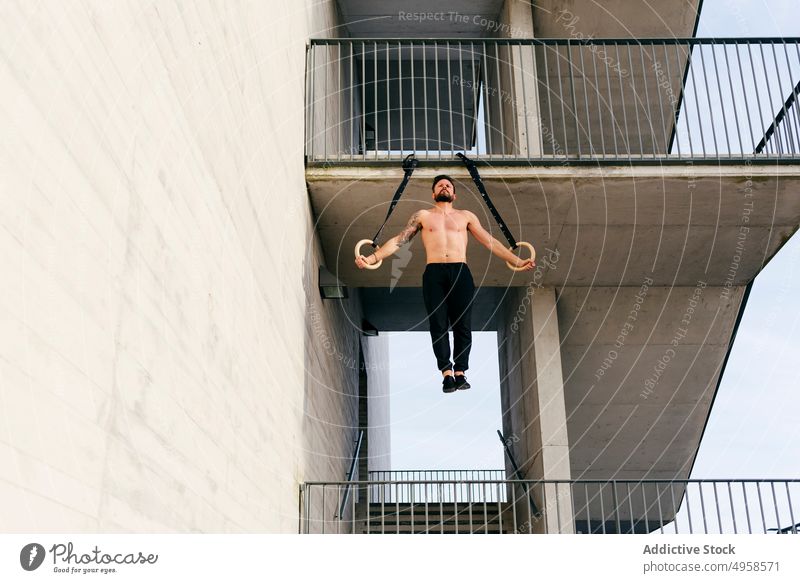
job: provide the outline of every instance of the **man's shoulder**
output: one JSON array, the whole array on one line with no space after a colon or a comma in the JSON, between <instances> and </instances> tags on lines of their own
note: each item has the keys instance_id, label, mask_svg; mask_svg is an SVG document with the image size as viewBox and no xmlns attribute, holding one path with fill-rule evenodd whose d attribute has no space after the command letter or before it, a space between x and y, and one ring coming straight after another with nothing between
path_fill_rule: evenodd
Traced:
<instances>
[{"instance_id":1,"label":"man's shoulder","mask_svg":"<svg viewBox=\"0 0 800 583\"><path fill-rule=\"evenodd\" d=\"M408 226L415 225L419 228L424 225L423 224L428 214L428 211L421 209L414 212L409 219Z\"/></svg>"}]
</instances>

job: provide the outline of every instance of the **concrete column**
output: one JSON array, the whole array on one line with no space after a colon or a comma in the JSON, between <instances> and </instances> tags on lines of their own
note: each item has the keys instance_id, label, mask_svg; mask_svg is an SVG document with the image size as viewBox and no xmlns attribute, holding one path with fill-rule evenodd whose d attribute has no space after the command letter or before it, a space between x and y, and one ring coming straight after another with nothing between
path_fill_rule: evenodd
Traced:
<instances>
[{"instance_id":1,"label":"concrete column","mask_svg":"<svg viewBox=\"0 0 800 583\"><path fill-rule=\"evenodd\" d=\"M359 475L359 480L368 480L368 471L386 471L391 469L390 392L389 374L390 368L390 358L388 336L381 335L373 337L362 337L362 344L364 348L364 364L367 381L367 408L366 423L362 424L361 428L367 428L368 460L366 471Z\"/></svg>"},{"instance_id":2,"label":"concrete column","mask_svg":"<svg viewBox=\"0 0 800 583\"><path fill-rule=\"evenodd\" d=\"M553 288L517 288L505 301L499 320L498 333L504 434L527 480L570 480L569 449L555 292ZM533 494L538 512L530 521L524 498L518 506L517 522L523 532L528 532L527 522L532 522L530 530L534 532L574 532L574 526L570 488L567 484L534 489Z\"/></svg>"},{"instance_id":3,"label":"concrete column","mask_svg":"<svg viewBox=\"0 0 800 583\"><path fill-rule=\"evenodd\" d=\"M504 49L504 60L512 66L500 68L506 70L503 75L507 87L503 87L508 94L503 93L502 106L504 117L512 122L509 127L504 128L507 149L521 156L539 156L541 152L539 101L535 54L530 46L514 46ZM534 38L534 33L531 2L524 0L506 0L500 15L500 34L506 38Z\"/></svg>"}]
</instances>

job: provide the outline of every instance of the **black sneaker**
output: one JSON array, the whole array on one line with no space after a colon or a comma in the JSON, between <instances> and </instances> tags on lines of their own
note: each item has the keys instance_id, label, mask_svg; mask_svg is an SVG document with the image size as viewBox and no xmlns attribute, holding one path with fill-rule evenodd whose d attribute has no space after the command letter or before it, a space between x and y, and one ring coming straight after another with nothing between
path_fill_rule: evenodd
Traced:
<instances>
[{"instance_id":1,"label":"black sneaker","mask_svg":"<svg viewBox=\"0 0 800 583\"><path fill-rule=\"evenodd\" d=\"M464 375L455 375L455 388L458 390L466 390L471 388L471 386Z\"/></svg>"},{"instance_id":2,"label":"black sneaker","mask_svg":"<svg viewBox=\"0 0 800 583\"><path fill-rule=\"evenodd\" d=\"M444 393L452 393L456 391L456 381L452 375L447 375L443 377L442 389Z\"/></svg>"}]
</instances>

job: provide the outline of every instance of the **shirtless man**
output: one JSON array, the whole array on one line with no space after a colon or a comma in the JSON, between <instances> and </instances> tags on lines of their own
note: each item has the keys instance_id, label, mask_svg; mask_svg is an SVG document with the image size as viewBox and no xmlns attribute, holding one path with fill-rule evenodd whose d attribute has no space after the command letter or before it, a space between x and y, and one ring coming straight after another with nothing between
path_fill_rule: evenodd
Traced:
<instances>
[{"instance_id":1,"label":"shirtless man","mask_svg":"<svg viewBox=\"0 0 800 583\"><path fill-rule=\"evenodd\" d=\"M416 211L402 231L369 256L360 255L355 261L360 269L389 257L421 231L428 264L423 275L423 294L437 366L443 375L443 391L447 393L471 388L464 373L467 369L471 343L471 307L475 288L472 276L466 262L466 252L469 232L495 255L517 267L529 270L535 268L534 260L521 260L482 227L476 215L469 211L452 208L456 198L453 180L445 174L434 178L432 187L433 209ZM448 324L452 325L454 337L454 349L455 365L451 363Z\"/></svg>"}]
</instances>

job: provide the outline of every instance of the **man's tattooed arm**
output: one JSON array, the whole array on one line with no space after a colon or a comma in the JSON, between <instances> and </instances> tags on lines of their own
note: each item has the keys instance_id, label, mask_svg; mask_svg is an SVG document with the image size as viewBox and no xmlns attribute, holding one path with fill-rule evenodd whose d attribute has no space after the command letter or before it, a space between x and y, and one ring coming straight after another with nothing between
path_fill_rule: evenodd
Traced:
<instances>
[{"instance_id":1,"label":"man's tattooed arm","mask_svg":"<svg viewBox=\"0 0 800 583\"><path fill-rule=\"evenodd\" d=\"M378 249L371 255L366 257L362 256L356 259L356 263L361 269L364 264L372 265L395 253L401 246L409 242L422 228L421 219L424 211L417 211L410 219L404 229L397 235L388 240L384 245Z\"/></svg>"},{"instance_id":2,"label":"man's tattooed arm","mask_svg":"<svg viewBox=\"0 0 800 583\"><path fill-rule=\"evenodd\" d=\"M401 246L409 242L422 228L421 219L422 211L417 211L410 219L404 229L397 235L397 245Z\"/></svg>"}]
</instances>

